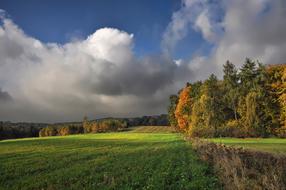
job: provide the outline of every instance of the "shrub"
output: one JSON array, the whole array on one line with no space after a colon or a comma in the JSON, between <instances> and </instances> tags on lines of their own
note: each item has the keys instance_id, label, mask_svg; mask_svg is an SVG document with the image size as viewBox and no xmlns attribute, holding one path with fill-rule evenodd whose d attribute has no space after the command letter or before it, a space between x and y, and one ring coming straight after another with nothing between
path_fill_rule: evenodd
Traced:
<instances>
[{"instance_id":1,"label":"shrub","mask_svg":"<svg viewBox=\"0 0 286 190\"><path fill-rule=\"evenodd\" d=\"M94 133L101 132L119 131L123 130L123 129L127 128L127 123L125 121L117 119L105 119L103 120L91 122L89 128L90 132Z\"/></svg>"},{"instance_id":2,"label":"shrub","mask_svg":"<svg viewBox=\"0 0 286 190\"><path fill-rule=\"evenodd\" d=\"M216 170L221 182L224 184L224 189L239 190L243 189L246 190L258 189L279 190L286 189L286 172L285 168L286 164L286 159L285 155L275 155L270 153L266 153L257 151L247 150L240 148L228 147L224 145L220 144L211 143L204 140L192 139L192 143L193 147L198 153L202 159L208 162L213 165Z\"/></svg>"},{"instance_id":3,"label":"shrub","mask_svg":"<svg viewBox=\"0 0 286 190\"><path fill-rule=\"evenodd\" d=\"M286 138L286 127L281 127L283 128L278 128L276 131L276 135L281 138Z\"/></svg>"},{"instance_id":4,"label":"shrub","mask_svg":"<svg viewBox=\"0 0 286 190\"><path fill-rule=\"evenodd\" d=\"M240 124L238 120L229 120L226 124L226 125L221 126L217 129L218 131L218 133L220 137L239 137L237 138L245 137L246 135L245 131L243 129Z\"/></svg>"},{"instance_id":5,"label":"shrub","mask_svg":"<svg viewBox=\"0 0 286 190\"><path fill-rule=\"evenodd\" d=\"M56 136L58 134L57 129L53 126L49 126L40 130L39 135L40 137L51 136Z\"/></svg>"},{"instance_id":6,"label":"shrub","mask_svg":"<svg viewBox=\"0 0 286 190\"><path fill-rule=\"evenodd\" d=\"M200 137L207 138L214 137L215 131L215 129L211 127L201 126L193 126L195 127L191 127L189 131L189 135L192 137Z\"/></svg>"},{"instance_id":7,"label":"shrub","mask_svg":"<svg viewBox=\"0 0 286 190\"><path fill-rule=\"evenodd\" d=\"M51 136L63 136L73 134L78 134L83 133L83 128L81 125L77 125L69 124L71 125L64 124L66 125L51 125L47 127L40 130L39 135L40 137Z\"/></svg>"},{"instance_id":8,"label":"shrub","mask_svg":"<svg viewBox=\"0 0 286 190\"><path fill-rule=\"evenodd\" d=\"M67 125L65 126L59 127L58 131L58 135L61 136L63 136L73 134L79 134L83 132L83 130L82 126Z\"/></svg>"}]
</instances>

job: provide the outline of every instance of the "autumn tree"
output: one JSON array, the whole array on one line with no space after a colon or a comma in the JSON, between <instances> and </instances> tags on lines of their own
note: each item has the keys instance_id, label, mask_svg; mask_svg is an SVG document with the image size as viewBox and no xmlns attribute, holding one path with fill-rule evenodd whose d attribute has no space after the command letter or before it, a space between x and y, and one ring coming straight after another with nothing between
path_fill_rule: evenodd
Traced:
<instances>
[{"instance_id":1,"label":"autumn tree","mask_svg":"<svg viewBox=\"0 0 286 190\"><path fill-rule=\"evenodd\" d=\"M183 88L179 95L179 98L177 106L176 105L175 116L176 117L178 124L178 130L185 132L188 130L190 123L190 118L192 106L192 101L190 95L191 90L191 86L185 86L187 87Z\"/></svg>"},{"instance_id":2,"label":"autumn tree","mask_svg":"<svg viewBox=\"0 0 286 190\"><path fill-rule=\"evenodd\" d=\"M286 67L284 64L284 69L282 77L282 81L281 86L279 92L280 96L279 94L279 100L281 107L281 122L286 129Z\"/></svg>"},{"instance_id":3,"label":"autumn tree","mask_svg":"<svg viewBox=\"0 0 286 190\"><path fill-rule=\"evenodd\" d=\"M272 135L277 135L282 137L286 137L286 65L265 66L257 61L246 59L240 70L237 70L231 62L227 61L223 68L223 80L218 80L215 75L211 75L208 79L203 82L188 83L186 87L179 91L179 97L174 96L170 98L171 104L169 108L169 117L173 119L173 123L177 124L180 131L189 133L192 136L202 137L225 136L248 137L266 137Z\"/></svg>"},{"instance_id":4,"label":"autumn tree","mask_svg":"<svg viewBox=\"0 0 286 190\"><path fill-rule=\"evenodd\" d=\"M219 82L217 78L213 73L204 83L202 87L202 95L206 96L205 97L204 104L204 115L205 119L204 119L206 127L211 128L214 130L214 136L217 136L216 131L217 133L217 128L224 123L224 115L223 110L224 106L221 97L223 96L220 83Z\"/></svg>"},{"instance_id":5,"label":"autumn tree","mask_svg":"<svg viewBox=\"0 0 286 190\"><path fill-rule=\"evenodd\" d=\"M92 127L90 120L89 122L87 117L86 115L83 119L83 125L84 133L90 133L92 130L91 126Z\"/></svg>"},{"instance_id":6,"label":"autumn tree","mask_svg":"<svg viewBox=\"0 0 286 190\"><path fill-rule=\"evenodd\" d=\"M211 115L213 114L209 112L207 113L206 114L206 110L209 110L209 106L211 101L209 96L208 96L205 94L204 94L200 96L198 100L194 102L192 109L190 121L191 121L189 130L188 132L191 137L213 137L215 134L215 128L211 125L209 125L212 118Z\"/></svg>"},{"instance_id":7,"label":"autumn tree","mask_svg":"<svg viewBox=\"0 0 286 190\"><path fill-rule=\"evenodd\" d=\"M277 135L281 137L286 137L286 64L283 64L279 65L272 65L268 66L267 70L270 77L269 81L269 85L272 93L273 101L277 103L279 105L275 108L277 111L277 116L279 120L281 127L277 129L276 130Z\"/></svg>"}]
</instances>

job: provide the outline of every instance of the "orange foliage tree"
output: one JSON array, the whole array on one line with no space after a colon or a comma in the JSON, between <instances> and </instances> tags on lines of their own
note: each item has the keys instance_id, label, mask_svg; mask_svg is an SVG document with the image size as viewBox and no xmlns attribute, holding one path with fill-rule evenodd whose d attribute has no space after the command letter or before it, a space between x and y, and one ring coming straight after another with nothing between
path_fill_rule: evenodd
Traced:
<instances>
[{"instance_id":1,"label":"orange foliage tree","mask_svg":"<svg viewBox=\"0 0 286 190\"><path fill-rule=\"evenodd\" d=\"M188 129L190 124L190 119L192 107L192 101L190 95L191 90L191 86L185 86L187 87L183 88L179 95L179 98L177 106L175 112L175 116L178 122L178 130L185 132L189 130Z\"/></svg>"}]
</instances>

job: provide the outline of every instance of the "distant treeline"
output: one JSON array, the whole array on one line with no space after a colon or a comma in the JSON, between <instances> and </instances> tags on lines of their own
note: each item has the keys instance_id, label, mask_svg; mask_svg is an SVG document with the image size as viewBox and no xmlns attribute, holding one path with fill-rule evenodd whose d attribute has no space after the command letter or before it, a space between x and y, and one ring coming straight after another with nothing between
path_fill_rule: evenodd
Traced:
<instances>
[{"instance_id":1,"label":"distant treeline","mask_svg":"<svg viewBox=\"0 0 286 190\"><path fill-rule=\"evenodd\" d=\"M125 129L123 128L127 128L127 124L123 120L113 119L105 119L97 121L89 121L85 118L82 124L64 124L50 125L40 130L39 135L40 137L51 136L62 136L75 134L88 133L99 133L104 132L119 131Z\"/></svg>"},{"instance_id":2,"label":"distant treeline","mask_svg":"<svg viewBox=\"0 0 286 190\"><path fill-rule=\"evenodd\" d=\"M62 136L74 134L78 134L83 133L83 129L82 124L51 124L53 125L49 125L46 127L41 129L39 132L38 136L42 137L49 136Z\"/></svg>"},{"instance_id":3,"label":"distant treeline","mask_svg":"<svg viewBox=\"0 0 286 190\"><path fill-rule=\"evenodd\" d=\"M43 123L28 123L20 122L22 123L2 122L0 120L0 140L8 139L21 138L32 137L45 136L64 135L73 134L84 133L83 122L68 122L51 124ZM150 126L148 125L157 126L164 126L169 125L168 120L168 116L165 114L161 114L163 115L147 116L131 118L105 118L94 120L89 121L89 123L97 123L98 127L92 126L91 129L86 129L87 131L90 130L93 132L100 132L105 130L106 126L112 126L116 125L120 123L119 128L122 128L132 126ZM46 130L40 130L44 128L49 128ZM107 130L113 130L112 128Z\"/></svg>"},{"instance_id":4,"label":"distant treeline","mask_svg":"<svg viewBox=\"0 0 286 190\"><path fill-rule=\"evenodd\" d=\"M2 122L0 120L0 140L17 138L34 137L40 136L39 135L39 131L43 128L47 126L47 124L41 123L20 123Z\"/></svg>"},{"instance_id":5,"label":"distant treeline","mask_svg":"<svg viewBox=\"0 0 286 190\"><path fill-rule=\"evenodd\" d=\"M147 116L131 118L125 118L121 120L124 120L127 124L129 126L168 126L170 125L168 119L168 115L166 114L160 114L162 115Z\"/></svg>"},{"instance_id":6,"label":"distant treeline","mask_svg":"<svg viewBox=\"0 0 286 190\"><path fill-rule=\"evenodd\" d=\"M90 121L85 117L82 123L65 123L51 124L44 128L39 132L39 136L43 137L46 136L61 136L74 134L89 133L97 133L108 132L121 131L125 130L129 127L134 126L150 126L148 125L156 126L160 126L164 125L165 126L169 124L168 122L167 115L163 114L156 116L147 116L132 118L106 118L94 120Z\"/></svg>"},{"instance_id":7,"label":"distant treeline","mask_svg":"<svg viewBox=\"0 0 286 190\"><path fill-rule=\"evenodd\" d=\"M247 59L239 71L232 62L227 61L223 70L224 74L222 80L218 80L216 76L212 74L207 80L189 83L175 95L170 96L170 103L168 111L170 124L178 129L177 130L185 133L192 137L266 137L271 136L286 137L286 64L266 66L258 62Z\"/></svg>"}]
</instances>

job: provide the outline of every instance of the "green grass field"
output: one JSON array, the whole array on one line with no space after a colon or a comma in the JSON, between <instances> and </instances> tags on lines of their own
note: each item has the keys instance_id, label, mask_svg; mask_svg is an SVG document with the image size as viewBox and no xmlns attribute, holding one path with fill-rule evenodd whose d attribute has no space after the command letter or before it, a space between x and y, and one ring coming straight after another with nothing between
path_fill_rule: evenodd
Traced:
<instances>
[{"instance_id":1,"label":"green grass field","mask_svg":"<svg viewBox=\"0 0 286 190\"><path fill-rule=\"evenodd\" d=\"M132 131L128 132L97 134L77 135L61 137L36 138L0 141L0 189L76 189L156 189L218 189L219 187L217 179L207 165L199 160L188 142L185 142L179 134L169 133L140 133Z\"/></svg>"},{"instance_id":2,"label":"green grass field","mask_svg":"<svg viewBox=\"0 0 286 190\"><path fill-rule=\"evenodd\" d=\"M216 138L207 140L218 143L222 143L226 145L241 147L262 151L274 153L279 153L286 154L286 139L270 138L247 138L243 139L239 138Z\"/></svg>"}]
</instances>

